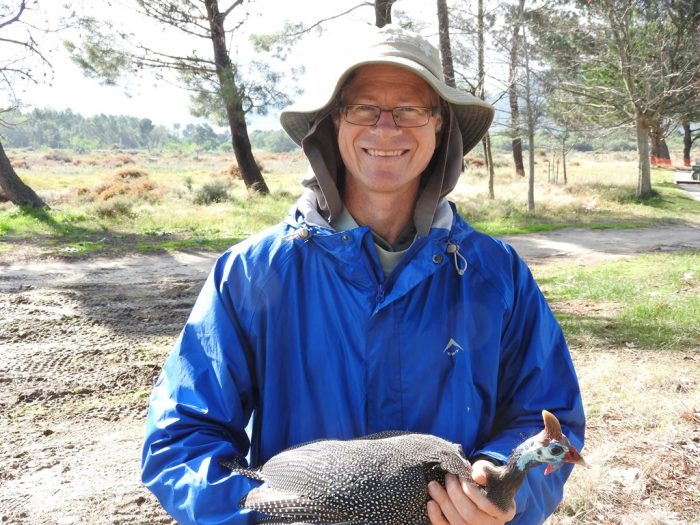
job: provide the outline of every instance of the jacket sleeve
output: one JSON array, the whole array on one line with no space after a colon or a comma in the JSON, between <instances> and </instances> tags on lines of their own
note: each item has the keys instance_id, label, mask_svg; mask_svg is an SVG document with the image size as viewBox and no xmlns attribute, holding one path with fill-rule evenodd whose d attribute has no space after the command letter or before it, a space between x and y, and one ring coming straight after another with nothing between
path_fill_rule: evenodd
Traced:
<instances>
[{"instance_id":1,"label":"jacket sleeve","mask_svg":"<svg viewBox=\"0 0 700 525\"><path fill-rule=\"evenodd\" d=\"M526 265L514 254L514 288L509 315L506 316L501 342L501 355L498 381L497 404L498 408L490 438L474 455L486 455L504 464L512 451L525 439L540 431L543 425L541 411L545 409L555 414L571 444L580 451L583 445L585 421L579 386L568 348L560 327ZM574 466L568 464L546 477L541 467L530 470L516 497L516 517L509 523L524 525L541 524L556 508L563 498L563 487Z\"/></svg>"},{"instance_id":2,"label":"jacket sleeve","mask_svg":"<svg viewBox=\"0 0 700 525\"><path fill-rule=\"evenodd\" d=\"M253 359L231 297L231 289L222 277L228 272L231 256L227 253L218 262L202 289L188 320L173 349L155 385L150 401L142 460L142 481L157 497L164 508L181 524L254 524L253 514L239 509L238 502L256 483L221 466L218 460L237 458L243 463L250 445L245 429L253 409L254 385Z\"/></svg>"}]
</instances>

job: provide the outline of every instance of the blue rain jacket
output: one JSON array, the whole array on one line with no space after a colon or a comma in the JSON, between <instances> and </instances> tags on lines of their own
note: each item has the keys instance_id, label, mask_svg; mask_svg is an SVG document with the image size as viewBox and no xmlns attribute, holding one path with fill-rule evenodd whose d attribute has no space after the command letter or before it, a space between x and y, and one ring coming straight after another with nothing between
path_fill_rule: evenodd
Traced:
<instances>
[{"instance_id":1,"label":"blue rain jacket","mask_svg":"<svg viewBox=\"0 0 700 525\"><path fill-rule=\"evenodd\" d=\"M578 383L562 332L526 265L508 245L473 230L452 210L451 226L431 228L427 235L419 236L388 278L384 277L368 227L339 232L309 223L298 209L285 222L229 249L216 263L163 370L151 397L143 457L143 481L180 524L253 524L258 514L238 509L237 502L257 483L219 466L218 459L249 456L254 467L289 446L319 438L350 438L384 430L401 429L434 434L458 443L473 456L484 454L502 462L520 442L542 429L542 408L558 416L565 434L580 451L583 444L584 418ZM564 483L571 469L569 464L545 478L542 467L531 470L517 496L517 514L512 523L526 525L541 523L560 503ZM244 431L252 415L252 443Z\"/></svg>"}]
</instances>

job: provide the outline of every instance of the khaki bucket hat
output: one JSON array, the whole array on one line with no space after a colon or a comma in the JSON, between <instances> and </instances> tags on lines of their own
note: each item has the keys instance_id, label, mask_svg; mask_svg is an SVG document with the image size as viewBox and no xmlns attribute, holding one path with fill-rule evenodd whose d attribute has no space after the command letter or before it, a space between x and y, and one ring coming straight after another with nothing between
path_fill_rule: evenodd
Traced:
<instances>
[{"instance_id":1,"label":"khaki bucket hat","mask_svg":"<svg viewBox=\"0 0 700 525\"><path fill-rule=\"evenodd\" d=\"M372 64L385 64L398 66L411 71L425 80L452 109L462 136L463 151L464 155L475 146L486 133L494 117L494 108L488 103L468 93L445 84L438 49L420 35L400 28L389 25L379 29L358 48L338 57L336 64L326 64L327 72L315 87L313 96L308 94L297 102L283 109L280 115L280 121L283 128L293 141L299 145L312 128L317 119L326 117L334 107L338 93L352 72L360 66Z\"/></svg>"}]
</instances>

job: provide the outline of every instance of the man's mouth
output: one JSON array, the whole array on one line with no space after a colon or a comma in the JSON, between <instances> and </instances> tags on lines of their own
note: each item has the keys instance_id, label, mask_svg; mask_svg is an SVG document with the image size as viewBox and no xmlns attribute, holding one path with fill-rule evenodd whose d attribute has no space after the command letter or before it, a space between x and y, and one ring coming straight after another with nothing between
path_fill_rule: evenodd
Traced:
<instances>
[{"instance_id":1,"label":"man's mouth","mask_svg":"<svg viewBox=\"0 0 700 525\"><path fill-rule=\"evenodd\" d=\"M363 148L365 152L371 156L376 157L399 157L409 150L398 149L392 150L382 150L366 148Z\"/></svg>"}]
</instances>

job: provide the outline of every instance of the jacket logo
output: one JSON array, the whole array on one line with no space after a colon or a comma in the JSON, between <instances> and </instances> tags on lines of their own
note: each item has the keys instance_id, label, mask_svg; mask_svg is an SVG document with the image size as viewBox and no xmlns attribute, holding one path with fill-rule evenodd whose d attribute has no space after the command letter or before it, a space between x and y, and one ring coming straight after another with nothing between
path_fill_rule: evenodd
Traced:
<instances>
[{"instance_id":1,"label":"jacket logo","mask_svg":"<svg viewBox=\"0 0 700 525\"><path fill-rule=\"evenodd\" d=\"M450 356L454 356L457 353L462 350L465 350L458 343L451 338L448 343L446 347L444 348L443 352Z\"/></svg>"}]
</instances>

